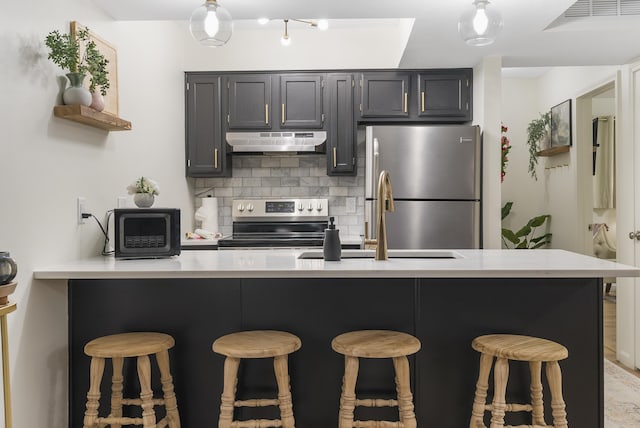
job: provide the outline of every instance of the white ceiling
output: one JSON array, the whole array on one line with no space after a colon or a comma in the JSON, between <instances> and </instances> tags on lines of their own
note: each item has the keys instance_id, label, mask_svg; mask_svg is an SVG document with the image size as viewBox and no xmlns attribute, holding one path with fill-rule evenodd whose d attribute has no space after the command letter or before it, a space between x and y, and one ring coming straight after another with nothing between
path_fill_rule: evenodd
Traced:
<instances>
[{"instance_id":1,"label":"white ceiling","mask_svg":"<svg viewBox=\"0 0 640 428\"><path fill-rule=\"evenodd\" d=\"M333 24L342 28L363 25L360 20L414 18L414 25L399 66L403 68L438 67L470 67L478 64L483 57L496 55L501 56L504 67L542 67L572 65L611 65L628 63L640 57L640 16L585 18L572 22L558 23L558 19L576 0L492 0L490 5L501 12L505 25L496 42L490 46L474 47L465 45L457 33L457 20L465 10L471 8L472 0L287 0L217 0L233 15L235 32L260 25L256 21L259 17L313 19L339 19ZM191 12L205 0L92 0L116 20L163 20L188 21ZM371 21L364 21L365 25L376 25Z\"/></svg>"}]
</instances>

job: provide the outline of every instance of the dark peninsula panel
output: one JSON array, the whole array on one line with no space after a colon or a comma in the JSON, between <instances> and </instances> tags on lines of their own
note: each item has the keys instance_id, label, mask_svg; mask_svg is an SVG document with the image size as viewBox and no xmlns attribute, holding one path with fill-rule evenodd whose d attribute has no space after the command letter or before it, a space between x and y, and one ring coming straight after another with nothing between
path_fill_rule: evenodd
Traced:
<instances>
[{"instance_id":1,"label":"dark peninsula panel","mask_svg":"<svg viewBox=\"0 0 640 428\"><path fill-rule=\"evenodd\" d=\"M422 341L422 349L410 359L417 418L421 426L462 427L468 425L477 373L479 356L469 345L475 336L491 333L529 334L558 341L569 349L569 358L561 363L569 424L583 428L603 428L602 341L602 285L600 279L519 279L497 278L473 279L445 278L414 279L368 278L270 278L264 279L69 280L70 404L70 427L81 427L89 378L89 358L83 354L83 345L93 337L120 332L148 330L167 332L176 339L176 347L169 351L182 423L184 427L216 426L222 388L223 358L210 350L213 339L230 332L251 329L282 329L298 335L302 341L302 348L290 356L290 374L297 427L322 428L336 426L343 365L342 357L331 350L331 339L340 333L358 329L394 329L416 335ZM358 392L364 397L385 397L395 393L392 366L389 361L363 359L358 380ZM271 396L275 383L271 359L260 359L241 364L238 398ZM526 400L528 386L518 379L528 380L527 366L512 365L509 388L513 395L507 399ZM125 393L136 394L135 365L125 364ZM108 397L110 368L107 364L103 386L103 397ZM382 409L383 417L397 419L395 409ZM364 420L373 415L363 409L356 416ZM274 417L273 411L268 409L259 417ZM157 370L153 382L155 388L160 387ZM103 398L103 412L107 412L108 399ZM517 415L511 423L520 423Z\"/></svg>"}]
</instances>

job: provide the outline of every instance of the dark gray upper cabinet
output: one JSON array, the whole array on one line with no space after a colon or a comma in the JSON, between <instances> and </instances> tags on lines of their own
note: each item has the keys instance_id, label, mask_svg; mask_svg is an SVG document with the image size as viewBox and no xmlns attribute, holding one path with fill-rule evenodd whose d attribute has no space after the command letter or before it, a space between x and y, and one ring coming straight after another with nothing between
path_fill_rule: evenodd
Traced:
<instances>
[{"instance_id":1,"label":"dark gray upper cabinet","mask_svg":"<svg viewBox=\"0 0 640 428\"><path fill-rule=\"evenodd\" d=\"M324 127L323 97L324 75L320 74L283 74L279 76L280 98L280 121L279 126L283 129L295 128L302 129L320 129Z\"/></svg>"},{"instance_id":2,"label":"dark gray upper cabinet","mask_svg":"<svg viewBox=\"0 0 640 428\"><path fill-rule=\"evenodd\" d=\"M239 74L226 77L228 93L228 103L227 120L229 129L271 129L272 125L271 116L271 74Z\"/></svg>"},{"instance_id":3,"label":"dark gray upper cabinet","mask_svg":"<svg viewBox=\"0 0 640 428\"><path fill-rule=\"evenodd\" d=\"M208 74L201 75L187 75L186 88L186 134L185 138L186 144L186 175L192 177L231 176L231 162L227 159L226 144L222 138L221 119L220 76Z\"/></svg>"},{"instance_id":4,"label":"dark gray upper cabinet","mask_svg":"<svg viewBox=\"0 0 640 428\"><path fill-rule=\"evenodd\" d=\"M463 120L470 120L471 114L471 88L472 72L469 68L464 70L449 70L427 71L418 74L418 116L423 117L445 117L449 119L459 118Z\"/></svg>"},{"instance_id":5,"label":"dark gray upper cabinet","mask_svg":"<svg viewBox=\"0 0 640 428\"><path fill-rule=\"evenodd\" d=\"M356 174L356 159L355 155L356 143L356 127L354 101L354 90L355 84L354 75L349 73L329 73L328 78L328 92L329 104L328 115L329 127L327 147L327 175L341 175Z\"/></svg>"},{"instance_id":6,"label":"dark gray upper cabinet","mask_svg":"<svg viewBox=\"0 0 640 428\"><path fill-rule=\"evenodd\" d=\"M364 72L361 76L361 93L360 116L364 118L389 117L404 118L409 117L409 96L411 77L411 73L407 72Z\"/></svg>"},{"instance_id":7,"label":"dark gray upper cabinet","mask_svg":"<svg viewBox=\"0 0 640 428\"><path fill-rule=\"evenodd\" d=\"M360 108L359 120L365 122L460 123L472 121L472 84L473 70L469 68L460 69L434 69L403 71L386 71L362 72L360 79Z\"/></svg>"}]
</instances>

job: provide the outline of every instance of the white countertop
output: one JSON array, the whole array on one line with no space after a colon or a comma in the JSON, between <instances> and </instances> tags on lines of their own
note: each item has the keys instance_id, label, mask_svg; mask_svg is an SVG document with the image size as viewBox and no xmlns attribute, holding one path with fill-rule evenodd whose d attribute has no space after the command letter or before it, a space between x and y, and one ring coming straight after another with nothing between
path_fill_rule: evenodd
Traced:
<instances>
[{"instance_id":1,"label":"white countertop","mask_svg":"<svg viewBox=\"0 0 640 428\"><path fill-rule=\"evenodd\" d=\"M160 278L270 278L287 277L294 278L317 277L335 278L358 277L438 278L455 277L475 278L520 277L524 278L613 277L640 277L640 269L633 267L562 250L453 250L460 258L444 258L422 259L396 258L385 261L378 261L366 258L343 259L338 262L326 262L321 259L299 259L298 256L306 250L277 249L261 250L218 250L184 251L180 256L163 259L117 260L113 257L100 257L76 261L49 267L45 266L34 269L34 279L93 279ZM361 250L343 250L345 256ZM400 252L412 250L396 250Z\"/></svg>"}]
</instances>

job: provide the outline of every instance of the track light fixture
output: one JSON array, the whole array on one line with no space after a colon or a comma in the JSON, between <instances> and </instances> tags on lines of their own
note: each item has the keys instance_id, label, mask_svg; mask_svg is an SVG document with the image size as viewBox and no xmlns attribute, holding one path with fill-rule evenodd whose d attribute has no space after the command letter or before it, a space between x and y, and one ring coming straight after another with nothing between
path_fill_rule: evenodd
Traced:
<instances>
[{"instance_id":1,"label":"track light fixture","mask_svg":"<svg viewBox=\"0 0 640 428\"><path fill-rule=\"evenodd\" d=\"M318 21L312 20L306 20L289 18L284 20L284 33L280 40L281 44L284 46L289 46L291 43L291 38L288 32L288 25L289 21L293 21L301 23L306 24L314 28L317 28L321 30L326 30L328 27L328 21L323 19Z\"/></svg>"},{"instance_id":2,"label":"track light fixture","mask_svg":"<svg viewBox=\"0 0 640 428\"><path fill-rule=\"evenodd\" d=\"M291 40L288 34L288 19L285 19L284 22L284 33L280 41L283 46L288 46L291 44Z\"/></svg>"}]
</instances>

